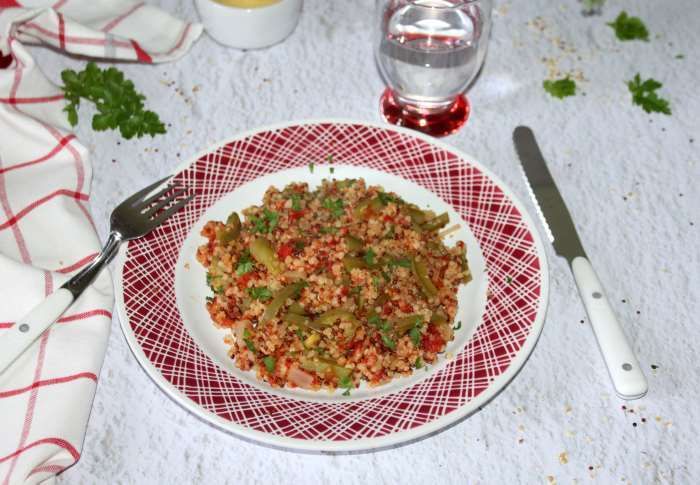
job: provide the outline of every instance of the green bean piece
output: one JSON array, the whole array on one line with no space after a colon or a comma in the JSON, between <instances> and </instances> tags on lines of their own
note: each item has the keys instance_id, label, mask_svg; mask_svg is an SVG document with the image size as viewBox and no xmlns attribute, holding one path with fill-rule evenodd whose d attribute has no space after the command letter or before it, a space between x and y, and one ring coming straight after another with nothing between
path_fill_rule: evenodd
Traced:
<instances>
[{"instance_id":1,"label":"green bean piece","mask_svg":"<svg viewBox=\"0 0 700 485\"><path fill-rule=\"evenodd\" d=\"M410 217L411 221L413 225L419 226L425 223L426 219L425 213L416 206L412 204L403 206L403 212Z\"/></svg>"},{"instance_id":2,"label":"green bean piece","mask_svg":"<svg viewBox=\"0 0 700 485\"><path fill-rule=\"evenodd\" d=\"M306 313L305 309L298 302L294 302L290 305L289 309L289 313L300 315L305 315Z\"/></svg>"},{"instance_id":3,"label":"green bean piece","mask_svg":"<svg viewBox=\"0 0 700 485\"><path fill-rule=\"evenodd\" d=\"M264 265L271 274L276 275L282 272L282 263L279 261L271 244L267 239L261 238L256 238L250 243L250 247L249 249L251 254L256 261Z\"/></svg>"},{"instance_id":4,"label":"green bean piece","mask_svg":"<svg viewBox=\"0 0 700 485\"><path fill-rule=\"evenodd\" d=\"M354 209L353 210L353 215L358 218L363 217L372 200L371 198L367 198L358 202Z\"/></svg>"},{"instance_id":5,"label":"green bean piece","mask_svg":"<svg viewBox=\"0 0 700 485\"><path fill-rule=\"evenodd\" d=\"M436 325L446 325L447 323L447 317L442 311L438 310L432 314L431 320L431 324L432 323Z\"/></svg>"},{"instance_id":6,"label":"green bean piece","mask_svg":"<svg viewBox=\"0 0 700 485\"><path fill-rule=\"evenodd\" d=\"M321 374L324 374L330 370L331 370L331 365L321 361L322 360L315 361L312 359L305 357L300 359L300 363L301 367L307 370Z\"/></svg>"},{"instance_id":7,"label":"green bean piece","mask_svg":"<svg viewBox=\"0 0 700 485\"><path fill-rule=\"evenodd\" d=\"M345 238L346 245L351 252L358 252L364 249L364 244L362 240L358 238L348 234Z\"/></svg>"},{"instance_id":8,"label":"green bean piece","mask_svg":"<svg viewBox=\"0 0 700 485\"><path fill-rule=\"evenodd\" d=\"M347 321L353 323L357 323L356 317L349 311L342 308L336 308L327 311L317 317L314 322L327 327L333 325L335 321L340 320Z\"/></svg>"},{"instance_id":9,"label":"green bean piece","mask_svg":"<svg viewBox=\"0 0 700 485\"><path fill-rule=\"evenodd\" d=\"M305 330L311 330L321 332L325 329L325 327L316 323L306 316L293 313L288 313L283 317L283 321L290 324L295 325Z\"/></svg>"},{"instance_id":10,"label":"green bean piece","mask_svg":"<svg viewBox=\"0 0 700 485\"><path fill-rule=\"evenodd\" d=\"M303 282L297 282L286 286L278 291L267 306L260 320L261 323L264 323L277 316L277 315L288 299L296 297L301 289L305 286Z\"/></svg>"},{"instance_id":11,"label":"green bean piece","mask_svg":"<svg viewBox=\"0 0 700 485\"><path fill-rule=\"evenodd\" d=\"M344 256L342 261L345 269L350 272L354 269L364 269L368 268L366 261L362 258L358 257L354 257L346 255Z\"/></svg>"},{"instance_id":12,"label":"green bean piece","mask_svg":"<svg viewBox=\"0 0 700 485\"><path fill-rule=\"evenodd\" d=\"M428 272L427 267L423 261L412 259L412 271L419 285L426 296L430 298L435 297L438 293L437 289L430 278Z\"/></svg>"},{"instance_id":13,"label":"green bean piece","mask_svg":"<svg viewBox=\"0 0 700 485\"><path fill-rule=\"evenodd\" d=\"M433 231L441 229L449 223L449 215L446 213L444 213L434 218L429 220L422 225L422 228L427 231Z\"/></svg>"},{"instance_id":14,"label":"green bean piece","mask_svg":"<svg viewBox=\"0 0 700 485\"><path fill-rule=\"evenodd\" d=\"M418 314L414 314L409 316L403 317L398 319L393 322L394 328L396 332L399 336L403 336L405 334L419 322L422 320L422 316Z\"/></svg>"}]
</instances>

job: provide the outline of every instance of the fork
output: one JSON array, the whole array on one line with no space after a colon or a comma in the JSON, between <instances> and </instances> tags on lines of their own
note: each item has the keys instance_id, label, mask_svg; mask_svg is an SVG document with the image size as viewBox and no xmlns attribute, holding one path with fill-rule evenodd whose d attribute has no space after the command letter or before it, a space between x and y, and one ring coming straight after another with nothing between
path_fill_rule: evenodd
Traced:
<instances>
[{"instance_id":1,"label":"fork","mask_svg":"<svg viewBox=\"0 0 700 485\"><path fill-rule=\"evenodd\" d=\"M166 177L146 187L126 199L113 210L110 219L110 232L106 242L98 256L90 263L34 308L7 331L0 339L0 375L45 332L70 306L96 278L101 271L115 257L122 242L142 237L158 226L188 203L194 196L179 198L186 194L186 190L179 187L177 183L169 184L156 192L151 193L171 177Z\"/></svg>"}]
</instances>

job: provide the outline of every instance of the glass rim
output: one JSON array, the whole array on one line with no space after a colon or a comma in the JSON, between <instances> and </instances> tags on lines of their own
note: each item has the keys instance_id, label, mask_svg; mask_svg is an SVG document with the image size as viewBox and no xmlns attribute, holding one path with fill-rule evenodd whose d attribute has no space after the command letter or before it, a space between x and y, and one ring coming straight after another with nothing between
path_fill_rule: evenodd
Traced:
<instances>
[{"instance_id":1,"label":"glass rim","mask_svg":"<svg viewBox=\"0 0 700 485\"><path fill-rule=\"evenodd\" d=\"M472 3L477 3L483 0L441 0L443 1L452 3L452 5L420 5L427 0L408 0L408 3L420 8L435 10L447 10L458 9Z\"/></svg>"}]
</instances>

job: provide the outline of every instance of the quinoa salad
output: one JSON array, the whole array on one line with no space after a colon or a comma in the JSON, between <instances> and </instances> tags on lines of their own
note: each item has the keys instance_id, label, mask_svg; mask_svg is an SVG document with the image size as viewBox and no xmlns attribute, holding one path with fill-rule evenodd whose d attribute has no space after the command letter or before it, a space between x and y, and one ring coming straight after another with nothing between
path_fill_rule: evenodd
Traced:
<instances>
[{"instance_id":1,"label":"quinoa salad","mask_svg":"<svg viewBox=\"0 0 700 485\"><path fill-rule=\"evenodd\" d=\"M197 260L207 269L207 283L214 293L205 303L215 327L230 330L223 339L236 366L244 371L255 370L257 377L275 387L299 387L312 390L341 388L346 396L364 380L371 386L381 385L435 362L462 324L456 321L458 287L471 281L465 244L460 240L452 247L447 247L442 238L460 226L449 227L449 216L423 209L378 186L367 186L363 179L325 180L314 191L305 183L292 183L281 189L269 187L261 204L230 214L226 221L207 221L200 234L208 240L197 249Z\"/></svg>"}]
</instances>

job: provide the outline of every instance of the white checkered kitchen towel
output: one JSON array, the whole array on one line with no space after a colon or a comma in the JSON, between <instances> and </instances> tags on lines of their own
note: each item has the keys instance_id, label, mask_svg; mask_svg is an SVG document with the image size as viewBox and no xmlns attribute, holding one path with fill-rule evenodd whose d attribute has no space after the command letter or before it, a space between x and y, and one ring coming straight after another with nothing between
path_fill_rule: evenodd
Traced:
<instances>
[{"instance_id":1,"label":"white checkered kitchen towel","mask_svg":"<svg viewBox=\"0 0 700 485\"><path fill-rule=\"evenodd\" d=\"M118 0L0 0L0 335L95 255L100 246L87 208L92 174L87 151L69 131L62 92L41 73L24 44L43 43L61 50L90 57L157 62L172 60L182 56L203 31L200 25L182 22L155 8L140 3ZM47 481L78 460L109 332L113 296L109 278L106 273L69 309L67 313L0 377L0 485Z\"/></svg>"}]
</instances>

